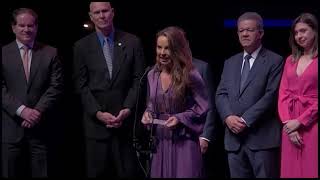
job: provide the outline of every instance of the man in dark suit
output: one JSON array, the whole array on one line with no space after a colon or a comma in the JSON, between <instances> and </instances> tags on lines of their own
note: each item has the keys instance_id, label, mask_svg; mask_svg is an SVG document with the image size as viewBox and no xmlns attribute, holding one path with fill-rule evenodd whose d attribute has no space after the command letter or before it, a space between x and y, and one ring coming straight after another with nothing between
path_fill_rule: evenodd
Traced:
<instances>
[{"instance_id":1,"label":"man in dark suit","mask_svg":"<svg viewBox=\"0 0 320 180\"><path fill-rule=\"evenodd\" d=\"M276 111L277 91L283 65L283 60L281 56L262 47L261 41L264 34L263 27L263 22L261 16L254 12L247 12L240 16L237 23L239 40L245 52L238 53L225 61L222 76L216 94L216 107L225 126L225 150L227 150L229 167L231 178L241 178L264 177L269 178L274 177L278 177L279 170L278 163L279 165L278 153L280 142L280 126Z\"/></svg>"},{"instance_id":2,"label":"man in dark suit","mask_svg":"<svg viewBox=\"0 0 320 180\"><path fill-rule=\"evenodd\" d=\"M214 98L214 92L215 90L213 86L212 74L211 69L208 63L204 61L199 59L193 58L192 62L195 67L196 67L205 83L208 89L209 105L209 109L206 116L202 134L201 134L199 138L199 142L201 150L201 152L204 156L204 162L205 172L204 172L206 176L208 175L211 167L209 167L210 162L209 161L209 156L205 153L207 153L209 146L210 148L209 143L212 144L215 139L216 133L215 115L216 111L215 103Z\"/></svg>"},{"instance_id":3,"label":"man in dark suit","mask_svg":"<svg viewBox=\"0 0 320 180\"><path fill-rule=\"evenodd\" d=\"M77 91L80 95L84 111L84 128L86 140L86 168L88 177L131 177L136 175L138 164L132 144L132 132L133 119L132 117L135 106L139 84L139 80L145 68L143 49L140 40L134 35L115 29L113 25L114 10L111 6L110 2L91 2L89 15L95 26L96 31L76 42L74 48L74 75Z\"/></svg>"},{"instance_id":4,"label":"man in dark suit","mask_svg":"<svg viewBox=\"0 0 320 180\"><path fill-rule=\"evenodd\" d=\"M63 86L62 68L57 56L57 52L55 48L40 43L35 41L38 24L38 16L33 10L25 8L21 8L13 11L13 16L12 29L17 39L2 48L2 68L1 66L2 80L2 169L3 177L14 177L23 176L21 171L31 167L31 177L47 177L47 143L45 138L47 129L45 128L52 111L57 103L62 94ZM23 167L24 162L21 161L24 157L25 152L27 152L25 158L30 160L30 165Z\"/></svg>"},{"instance_id":5,"label":"man in dark suit","mask_svg":"<svg viewBox=\"0 0 320 180\"><path fill-rule=\"evenodd\" d=\"M211 69L208 63L199 59L193 58L193 64L199 72L204 81L205 82L208 89L209 101L209 109L206 116L205 123L203 130L203 132L200 136L199 138L199 142L201 150L201 153L204 155L203 160L204 160L205 174L206 176L210 175L210 171L212 171L212 167L211 165L210 158L211 156L207 154L209 147L213 147L213 143L216 139L216 125L215 118L216 110L214 98L215 92Z\"/></svg>"}]
</instances>

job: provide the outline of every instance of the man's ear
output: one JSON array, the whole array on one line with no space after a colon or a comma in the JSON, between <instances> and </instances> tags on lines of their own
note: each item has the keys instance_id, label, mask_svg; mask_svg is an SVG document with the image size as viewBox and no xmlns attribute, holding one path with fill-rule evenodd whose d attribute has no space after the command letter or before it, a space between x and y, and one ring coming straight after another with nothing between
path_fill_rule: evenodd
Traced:
<instances>
[{"instance_id":1,"label":"man's ear","mask_svg":"<svg viewBox=\"0 0 320 180\"><path fill-rule=\"evenodd\" d=\"M91 21L92 21L92 15L90 11L89 10L88 14Z\"/></svg>"},{"instance_id":2,"label":"man's ear","mask_svg":"<svg viewBox=\"0 0 320 180\"><path fill-rule=\"evenodd\" d=\"M12 30L15 34L15 25L11 25Z\"/></svg>"},{"instance_id":3,"label":"man's ear","mask_svg":"<svg viewBox=\"0 0 320 180\"><path fill-rule=\"evenodd\" d=\"M262 39L264 35L264 30L260 30L260 39Z\"/></svg>"}]
</instances>

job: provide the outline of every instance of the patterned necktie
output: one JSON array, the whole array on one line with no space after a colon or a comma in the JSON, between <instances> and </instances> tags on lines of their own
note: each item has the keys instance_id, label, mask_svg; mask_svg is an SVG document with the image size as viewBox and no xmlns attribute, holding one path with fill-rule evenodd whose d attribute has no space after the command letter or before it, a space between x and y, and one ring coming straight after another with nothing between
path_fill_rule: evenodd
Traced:
<instances>
[{"instance_id":1,"label":"patterned necktie","mask_svg":"<svg viewBox=\"0 0 320 180\"><path fill-rule=\"evenodd\" d=\"M23 49L23 53L22 60L25 73L26 78L27 82L29 78L29 70L28 66L29 60L29 55L28 50L30 49L26 46L23 46L22 49Z\"/></svg>"},{"instance_id":2,"label":"patterned necktie","mask_svg":"<svg viewBox=\"0 0 320 180\"><path fill-rule=\"evenodd\" d=\"M252 57L251 55L247 54L244 59L245 59L245 60L242 71L241 77L240 92L243 90L245 82L247 79L248 75L250 71L250 66L249 59L253 58Z\"/></svg>"},{"instance_id":3,"label":"patterned necktie","mask_svg":"<svg viewBox=\"0 0 320 180\"><path fill-rule=\"evenodd\" d=\"M106 61L110 77L111 80L112 77L112 54L110 46L108 41L106 37L104 40L103 49L103 51Z\"/></svg>"}]
</instances>

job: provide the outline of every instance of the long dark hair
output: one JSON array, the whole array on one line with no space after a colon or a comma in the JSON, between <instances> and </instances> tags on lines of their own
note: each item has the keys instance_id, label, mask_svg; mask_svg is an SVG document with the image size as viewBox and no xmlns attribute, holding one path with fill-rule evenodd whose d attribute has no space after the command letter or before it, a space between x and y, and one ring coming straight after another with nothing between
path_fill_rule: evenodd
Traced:
<instances>
[{"instance_id":1,"label":"long dark hair","mask_svg":"<svg viewBox=\"0 0 320 180\"><path fill-rule=\"evenodd\" d=\"M296 61L303 55L304 49L297 44L295 40L295 27L297 23L304 23L311 27L311 28L315 33L315 37L312 46L312 57L314 57L318 55L318 24L317 20L315 16L309 13L302 13L301 15L296 18L292 24L291 29L289 40L289 43L291 47L292 51L292 59L294 62Z\"/></svg>"},{"instance_id":2,"label":"long dark hair","mask_svg":"<svg viewBox=\"0 0 320 180\"><path fill-rule=\"evenodd\" d=\"M172 81L174 96L179 98L183 96L185 92L186 88L189 83L189 72L193 69L192 60L192 54L189 45L187 38L186 40L185 32L180 28L175 26L171 26L165 28L157 33L156 38L157 40L159 36L164 36L168 39L169 45L169 49L171 53L170 57L172 61L172 64L169 72L172 76ZM158 61L156 65L159 69L160 64L159 66Z\"/></svg>"}]
</instances>

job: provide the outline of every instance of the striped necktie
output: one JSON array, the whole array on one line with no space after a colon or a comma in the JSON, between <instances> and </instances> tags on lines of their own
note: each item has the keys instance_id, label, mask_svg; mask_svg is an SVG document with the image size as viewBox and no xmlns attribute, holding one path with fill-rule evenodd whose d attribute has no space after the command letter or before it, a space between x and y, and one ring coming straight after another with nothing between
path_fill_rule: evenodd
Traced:
<instances>
[{"instance_id":1,"label":"striped necktie","mask_svg":"<svg viewBox=\"0 0 320 180\"><path fill-rule=\"evenodd\" d=\"M104 39L103 47L103 51L106 61L110 77L111 80L112 77L112 55L111 48L110 46L107 38Z\"/></svg>"}]
</instances>

